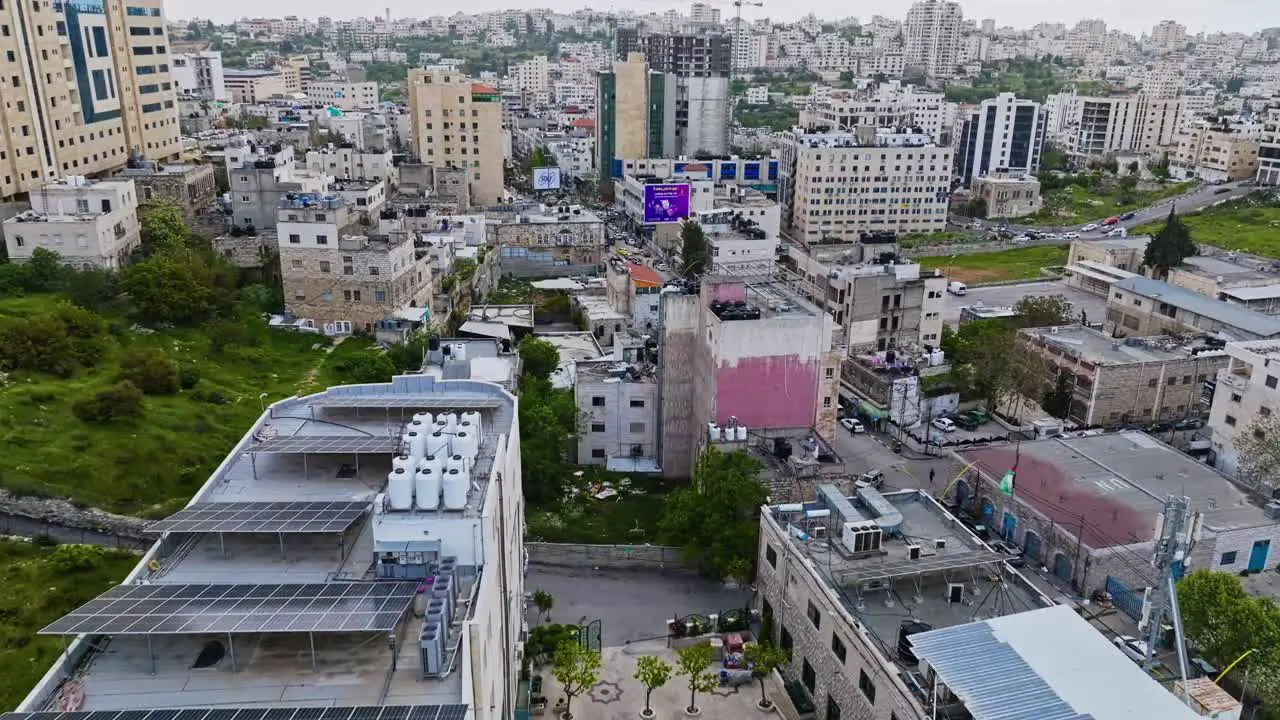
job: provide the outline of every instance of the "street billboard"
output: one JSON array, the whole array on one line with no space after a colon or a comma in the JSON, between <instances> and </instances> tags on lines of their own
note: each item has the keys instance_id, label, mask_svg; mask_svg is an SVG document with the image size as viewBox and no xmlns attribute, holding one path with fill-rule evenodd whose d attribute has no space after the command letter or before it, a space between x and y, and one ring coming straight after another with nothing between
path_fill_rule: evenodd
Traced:
<instances>
[{"instance_id":1,"label":"street billboard","mask_svg":"<svg viewBox=\"0 0 1280 720\"><path fill-rule=\"evenodd\" d=\"M690 202L690 185L681 183L673 184L650 184L644 186L644 223L649 224L677 222L689 216Z\"/></svg>"},{"instance_id":2,"label":"street billboard","mask_svg":"<svg viewBox=\"0 0 1280 720\"><path fill-rule=\"evenodd\" d=\"M532 178L533 190L538 191L555 190L561 188L561 171L559 167L541 167L532 169Z\"/></svg>"}]
</instances>

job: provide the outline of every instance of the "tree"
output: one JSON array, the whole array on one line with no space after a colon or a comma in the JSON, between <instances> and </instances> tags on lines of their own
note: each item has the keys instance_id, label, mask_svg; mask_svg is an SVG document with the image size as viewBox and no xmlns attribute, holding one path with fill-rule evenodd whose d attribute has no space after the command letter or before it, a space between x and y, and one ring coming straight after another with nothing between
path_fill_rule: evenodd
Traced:
<instances>
[{"instance_id":1,"label":"tree","mask_svg":"<svg viewBox=\"0 0 1280 720\"><path fill-rule=\"evenodd\" d=\"M539 589L533 592L532 598L540 616L549 622L550 619L550 613L554 606L554 598L552 594L544 590Z\"/></svg>"},{"instance_id":2,"label":"tree","mask_svg":"<svg viewBox=\"0 0 1280 720\"><path fill-rule=\"evenodd\" d=\"M1183 577L1176 586L1186 640L1200 651L1207 660L1223 668L1232 663L1251 650L1249 661L1249 686L1267 706L1280 703L1280 675L1277 671L1280 661L1280 610L1271 598L1250 596L1236 575L1201 568Z\"/></svg>"},{"instance_id":3,"label":"tree","mask_svg":"<svg viewBox=\"0 0 1280 720\"><path fill-rule=\"evenodd\" d=\"M1072 303L1064 296L1060 294L1054 295L1031 295L1025 296L1013 307L1017 315L1018 324L1022 327L1034 328L1066 325L1074 323L1076 318Z\"/></svg>"},{"instance_id":4,"label":"tree","mask_svg":"<svg viewBox=\"0 0 1280 720\"><path fill-rule=\"evenodd\" d=\"M568 461L570 454L576 445L578 411L571 389L555 389L548 379L527 376L522 379L519 408L519 418L521 430L521 461L524 479L523 490L526 502L531 506L545 506L560 501L570 471Z\"/></svg>"},{"instance_id":5,"label":"tree","mask_svg":"<svg viewBox=\"0 0 1280 720\"><path fill-rule=\"evenodd\" d=\"M641 713L642 717L649 718L655 715L650 706L651 695L654 690L664 686L670 680L673 669L670 664L654 656L640 656L637 660L637 668L634 678L642 683L645 689L645 707Z\"/></svg>"},{"instance_id":6,"label":"tree","mask_svg":"<svg viewBox=\"0 0 1280 720\"><path fill-rule=\"evenodd\" d=\"M140 316L149 322L182 325L194 324L231 312L235 297L235 273L233 268L211 252L184 247L162 250L124 268L121 274L121 287L132 300Z\"/></svg>"},{"instance_id":7,"label":"tree","mask_svg":"<svg viewBox=\"0 0 1280 720\"><path fill-rule=\"evenodd\" d=\"M601 656L599 652L584 646L578 641L568 640L561 643L556 650L553 669L553 676L561 685L566 699L564 716L565 720L572 720L571 704L573 699L589 689L599 681L601 662Z\"/></svg>"},{"instance_id":8,"label":"tree","mask_svg":"<svg viewBox=\"0 0 1280 720\"><path fill-rule=\"evenodd\" d=\"M170 202L155 202L150 204L140 213L141 239L146 251L149 254L161 251L178 249L186 245L190 233L178 205Z\"/></svg>"},{"instance_id":9,"label":"tree","mask_svg":"<svg viewBox=\"0 0 1280 720\"><path fill-rule=\"evenodd\" d=\"M686 220L681 230L681 236L682 249L681 253L682 265L680 272L681 276L689 278L701 277L708 269L711 261L709 245L702 227L696 220Z\"/></svg>"},{"instance_id":10,"label":"tree","mask_svg":"<svg viewBox=\"0 0 1280 720\"><path fill-rule=\"evenodd\" d=\"M140 416L143 409L143 393L126 379L113 386L77 400L72 404L72 413L83 422L101 424L124 418Z\"/></svg>"},{"instance_id":11,"label":"tree","mask_svg":"<svg viewBox=\"0 0 1280 720\"><path fill-rule=\"evenodd\" d=\"M1242 479L1259 488L1280 483L1280 420L1274 415L1258 416L1240 433L1233 439L1233 444L1239 455L1239 473Z\"/></svg>"},{"instance_id":12,"label":"tree","mask_svg":"<svg viewBox=\"0 0 1280 720\"><path fill-rule=\"evenodd\" d=\"M762 467L758 461L743 451L724 453L714 447L708 447L698 459L691 484L668 494L658 533L665 543L680 546L686 561L697 564L708 576L720 579L736 573L738 560L753 566L757 552L758 514L769 493L758 477Z\"/></svg>"},{"instance_id":13,"label":"tree","mask_svg":"<svg viewBox=\"0 0 1280 720\"><path fill-rule=\"evenodd\" d=\"M775 670L782 666L790 660L790 655L788 651L774 646L764 639L748 646L746 650L746 657L753 674L759 681L761 693L759 705L762 709L767 709L773 705L768 699L765 690L766 679Z\"/></svg>"},{"instance_id":14,"label":"tree","mask_svg":"<svg viewBox=\"0 0 1280 720\"><path fill-rule=\"evenodd\" d=\"M548 340L529 335L522 339L518 346L518 354L521 361L521 370L522 376L526 374L534 378L549 379L559 366L560 358L558 349Z\"/></svg>"},{"instance_id":15,"label":"tree","mask_svg":"<svg viewBox=\"0 0 1280 720\"><path fill-rule=\"evenodd\" d=\"M689 714L697 714L696 696L698 692L708 693L714 690L717 685L717 678L715 674L708 671L708 667L713 663L714 656L710 643L700 643L679 650L676 674L686 677L687 682L690 692L690 702L685 711Z\"/></svg>"},{"instance_id":16,"label":"tree","mask_svg":"<svg viewBox=\"0 0 1280 720\"><path fill-rule=\"evenodd\" d=\"M950 337L944 332L942 343L945 352L949 345L954 377L984 401L988 408L997 407L1010 384L1009 369L1011 358L1009 350L1016 341L1014 328L999 319L970 321L963 325Z\"/></svg>"},{"instance_id":17,"label":"tree","mask_svg":"<svg viewBox=\"0 0 1280 720\"><path fill-rule=\"evenodd\" d=\"M1189 229L1176 214L1175 208L1171 206L1168 218L1164 227L1153 236L1146 248L1143 261L1144 265L1152 271L1154 276L1163 279L1173 267L1177 267L1185 258L1196 255L1197 250L1195 244L1192 240Z\"/></svg>"},{"instance_id":18,"label":"tree","mask_svg":"<svg viewBox=\"0 0 1280 720\"><path fill-rule=\"evenodd\" d=\"M154 349L145 348L131 351L125 354L121 360L119 379L130 382L144 393L151 395L170 395L178 392L181 386L179 366L170 360L161 352Z\"/></svg>"},{"instance_id":19,"label":"tree","mask_svg":"<svg viewBox=\"0 0 1280 720\"><path fill-rule=\"evenodd\" d=\"M1070 413L1072 401L1072 390L1067 372L1061 371L1057 374L1053 389L1046 394L1041 402L1042 409L1051 416L1063 420L1067 419Z\"/></svg>"},{"instance_id":20,"label":"tree","mask_svg":"<svg viewBox=\"0 0 1280 720\"><path fill-rule=\"evenodd\" d=\"M389 382L397 371L396 367L385 353L375 348L371 348L350 355L335 363L334 368L345 383L355 384L378 383Z\"/></svg>"},{"instance_id":21,"label":"tree","mask_svg":"<svg viewBox=\"0 0 1280 720\"><path fill-rule=\"evenodd\" d=\"M988 204L986 199L979 197L974 197L963 206L963 214L968 217L979 219L985 219L988 214Z\"/></svg>"}]
</instances>

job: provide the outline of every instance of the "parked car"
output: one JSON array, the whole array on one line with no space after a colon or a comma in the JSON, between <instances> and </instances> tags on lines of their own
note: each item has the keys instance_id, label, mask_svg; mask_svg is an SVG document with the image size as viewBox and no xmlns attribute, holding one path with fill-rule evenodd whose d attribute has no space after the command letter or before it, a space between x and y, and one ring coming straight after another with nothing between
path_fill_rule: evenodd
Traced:
<instances>
[{"instance_id":1,"label":"parked car","mask_svg":"<svg viewBox=\"0 0 1280 720\"><path fill-rule=\"evenodd\" d=\"M1022 235L1012 239L1011 242L1014 244L1026 244L1031 242L1032 238L1027 235Z\"/></svg>"},{"instance_id":2,"label":"parked car","mask_svg":"<svg viewBox=\"0 0 1280 720\"><path fill-rule=\"evenodd\" d=\"M956 281L951 281L946 288L948 293L958 296L964 296L967 292L967 287L964 283Z\"/></svg>"},{"instance_id":3,"label":"parked car","mask_svg":"<svg viewBox=\"0 0 1280 720\"><path fill-rule=\"evenodd\" d=\"M1125 221L1130 220L1136 217L1136 213L1132 211L1123 213L1119 216L1120 220Z\"/></svg>"},{"instance_id":4,"label":"parked car","mask_svg":"<svg viewBox=\"0 0 1280 720\"><path fill-rule=\"evenodd\" d=\"M1119 217L1112 216L1102 221L1102 225L1108 227L1116 225L1120 221Z\"/></svg>"},{"instance_id":5,"label":"parked car","mask_svg":"<svg viewBox=\"0 0 1280 720\"><path fill-rule=\"evenodd\" d=\"M852 434L865 433L865 428L859 419L849 417L840 420L841 425Z\"/></svg>"},{"instance_id":6,"label":"parked car","mask_svg":"<svg viewBox=\"0 0 1280 720\"><path fill-rule=\"evenodd\" d=\"M669 269L667 264L662 262L654 264L654 268L659 271L665 272Z\"/></svg>"},{"instance_id":7,"label":"parked car","mask_svg":"<svg viewBox=\"0 0 1280 720\"><path fill-rule=\"evenodd\" d=\"M975 407L965 412L964 414L971 418L980 425L988 422L990 420L986 409L982 407Z\"/></svg>"},{"instance_id":8,"label":"parked car","mask_svg":"<svg viewBox=\"0 0 1280 720\"><path fill-rule=\"evenodd\" d=\"M1145 662L1148 643L1131 636L1116 636L1112 641L1120 651L1132 660L1139 663ZM1153 665L1158 664L1153 659Z\"/></svg>"},{"instance_id":9,"label":"parked car","mask_svg":"<svg viewBox=\"0 0 1280 720\"><path fill-rule=\"evenodd\" d=\"M956 424L948 418L935 418L930 424L941 432L948 433L956 431Z\"/></svg>"},{"instance_id":10,"label":"parked car","mask_svg":"<svg viewBox=\"0 0 1280 720\"><path fill-rule=\"evenodd\" d=\"M989 543L994 550L1001 553L1013 556L1019 556L1023 553L1020 548L1010 542L1003 540L994 540Z\"/></svg>"},{"instance_id":11,"label":"parked car","mask_svg":"<svg viewBox=\"0 0 1280 720\"><path fill-rule=\"evenodd\" d=\"M1174 428L1178 430L1196 430L1204 427L1205 423L1203 419L1194 418L1181 420L1174 424Z\"/></svg>"},{"instance_id":12,"label":"parked car","mask_svg":"<svg viewBox=\"0 0 1280 720\"><path fill-rule=\"evenodd\" d=\"M1214 195L1218 195L1231 192L1231 188L1222 187L1214 190Z\"/></svg>"},{"instance_id":13,"label":"parked car","mask_svg":"<svg viewBox=\"0 0 1280 720\"><path fill-rule=\"evenodd\" d=\"M957 426L966 431L975 431L981 424L971 416L966 413L962 413L950 418Z\"/></svg>"},{"instance_id":14,"label":"parked car","mask_svg":"<svg viewBox=\"0 0 1280 720\"><path fill-rule=\"evenodd\" d=\"M884 483L884 471L877 469L872 469L861 474L855 481L855 486L860 488L863 487L870 487L878 489L882 487Z\"/></svg>"},{"instance_id":15,"label":"parked car","mask_svg":"<svg viewBox=\"0 0 1280 720\"><path fill-rule=\"evenodd\" d=\"M1080 231L1086 233L1095 231L1099 229L1098 225L1094 223L1090 223L1085 225L1080 228Z\"/></svg>"},{"instance_id":16,"label":"parked car","mask_svg":"<svg viewBox=\"0 0 1280 720\"><path fill-rule=\"evenodd\" d=\"M1074 240L1080 238L1080 234L1076 232L1068 232L1063 235L1063 239Z\"/></svg>"}]
</instances>

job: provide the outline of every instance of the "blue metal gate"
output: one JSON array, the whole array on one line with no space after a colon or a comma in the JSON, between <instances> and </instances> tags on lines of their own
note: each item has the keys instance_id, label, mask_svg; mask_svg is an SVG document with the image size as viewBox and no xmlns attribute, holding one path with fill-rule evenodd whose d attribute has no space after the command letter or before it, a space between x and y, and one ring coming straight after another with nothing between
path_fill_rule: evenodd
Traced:
<instances>
[{"instance_id":1,"label":"blue metal gate","mask_svg":"<svg viewBox=\"0 0 1280 720\"><path fill-rule=\"evenodd\" d=\"M1111 576L1106 576L1105 589L1111 596L1114 605L1135 620L1139 620L1142 616L1143 598L1142 594L1133 591Z\"/></svg>"},{"instance_id":2,"label":"blue metal gate","mask_svg":"<svg viewBox=\"0 0 1280 720\"><path fill-rule=\"evenodd\" d=\"M1248 567L1249 572L1259 572L1265 569L1269 552L1270 539L1255 541L1251 550Z\"/></svg>"},{"instance_id":3,"label":"blue metal gate","mask_svg":"<svg viewBox=\"0 0 1280 720\"><path fill-rule=\"evenodd\" d=\"M1023 547L1023 555L1034 560L1040 560L1041 550L1041 539L1039 535L1033 531L1028 530L1025 535Z\"/></svg>"},{"instance_id":4,"label":"blue metal gate","mask_svg":"<svg viewBox=\"0 0 1280 720\"><path fill-rule=\"evenodd\" d=\"M1067 582L1072 582L1072 564L1070 559L1063 553L1057 553L1054 558L1053 572L1056 577Z\"/></svg>"},{"instance_id":5,"label":"blue metal gate","mask_svg":"<svg viewBox=\"0 0 1280 720\"><path fill-rule=\"evenodd\" d=\"M1014 542L1016 533L1016 516L1006 511L1003 516L1001 531L1001 537L1007 541Z\"/></svg>"},{"instance_id":6,"label":"blue metal gate","mask_svg":"<svg viewBox=\"0 0 1280 720\"><path fill-rule=\"evenodd\" d=\"M985 527L988 532L993 531L994 505L990 500L983 500L982 503L981 522Z\"/></svg>"}]
</instances>

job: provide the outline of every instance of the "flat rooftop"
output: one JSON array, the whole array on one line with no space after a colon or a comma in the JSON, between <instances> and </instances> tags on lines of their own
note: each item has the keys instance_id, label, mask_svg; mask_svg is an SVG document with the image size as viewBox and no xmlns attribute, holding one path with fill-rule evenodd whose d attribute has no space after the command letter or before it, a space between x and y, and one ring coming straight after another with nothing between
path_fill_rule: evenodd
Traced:
<instances>
[{"instance_id":1,"label":"flat rooftop","mask_svg":"<svg viewBox=\"0 0 1280 720\"><path fill-rule=\"evenodd\" d=\"M1026 337L1064 353L1076 355L1081 359L1096 365L1120 365L1181 360L1191 357L1194 345L1161 336L1153 337L1116 339L1105 333L1079 324L1055 327L1025 329L1020 332ZM1222 350L1212 350L1214 354L1223 355Z\"/></svg>"},{"instance_id":2,"label":"flat rooftop","mask_svg":"<svg viewBox=\"0 0 1280 720\"><path fill-rule=\"evenodd\" d=\"M1194 720L1200 717L1115 647L1110 641L1069 606L1057 605L969 624L930 631L909 636L915 654L937 672L939 681L958 697L975 720L1131 720L1135 718L1159 718L1163 720Z\"/></svg>"},{"instance_id":3,"label":"flat rooftop","mask_svg":"<svg viewBox=\"0 0 1280 720\"><path fill-rule=\"evenodd\" d=\"M179 517L184 527L164 534L127 582L108 593L153 592L157 598L121 610L121 601L95 600L77 613L122 613L108 634L96 636L91 647L81 635L20 708L26 712L56 707L60 682L70 674L83 687L83 711L177 708L289 708L306 707L467 705L461 633L474 607L463 601L486 575L473 544L499 460L506 462L513 424L514 398L489 382L440 380L430 375L406 375L387 383L337 387L271 404ZM466 467L465 502L450 509L396 509L388 479L395 454L410 451L406 434L425 414L478 413L477 451ZM420 636L425 619L406 611L408 598L387 605L374 598L420 582L411 575L389 576L379 562L388 548L421 545L430 537L440 558L457 556L457 594L444 652L450 673L424 677ZM307 530L278 531L280 523L313 522L289 511L305 502L313 515L331 508L340 515ZM157 626L146 625L152 612L173 614ZM203 609L194 606L192 591L213 604ZM385 628L390 626L400 642L390 649ZM281 598L246 607L244 598ZM260 507L226 524L225 515ZM135 616L142 619L125 630L118 622ZM276 624L294 618L293 627L276 631ZM245 526L264 521L271 533ZM276 608L272 617L258 614L268 604ZM83 630L81 625L68 625L64 635ZM457 450L461 424L450 445ZM347 599L364 596L365 607ZM304 615L315 623L297 626ZM349 621L335 625L331 615Z\"/></svg>"},{"instance_id":4,"label":"flat rooftop","mask_svg":"<svg viewBox=\"0 0 1280 720\"><path fill-rule=\"evenodd\" d=\"M1278 280L1277 274L1265 272L1255 267L1232 261L1223 257L1211 256L1193 256L1185 259L1179 268L1196 274L1213 278L1220 283L1228 283L1255 281Z\"/></svg>"},{"instance_id":5,"label":"flat rooftop","mask_svg":"<svg viewBox=\"0 0 1280 720\"><path fill-rule=\"evenodd\" d=\"M1137 430L1083 437L1053 438L1021 443L1019 450L1012 446L956 451L962 463L973 463L988 479L997 479L1013 465L1017 454L1018 478L1016 496L1046 517L1076 532L1082 517L1089 519L1083 528L1083 542L1094 550L1152 541L1156 518L1168 495L1188 496L1193 507L1204 512L1206 529L1217 531L1275 525L1248 496L1217 471Z\"/></svg>"},{"instance_id":6,"label":"flat rooftop","mask_svg":"<svg viewBox=\"0 0 1280 720\"><path fill-rule=\"evenodd\" d=\"M473 321L501 323L513 328L532 329L534 325L534 305L484 305L472 305L467 314L467 321Z\"/></svg>"},{"instance_id":7,"label":"flat rooftop","mask_svg":"<svg viewBox=\"0 0 1280 720\"><path fill-rule=\"evenodd\" d=\"M819 486L817 501L768 508L795 546L812 561L812 566L841 599L847 610L878 639L890 658L897 658L898 631L904 622L917 621L937 629L1046 606L1052 602L1014 570L1003 564L1010 557L996 552L982 542L925 492L911 490L883 494L873 491L845 498L833 485ZM848 551L840 536L848 512L856 514L855 521L869 519L893 529L884 533L878 551L855 554ZM963 585L962 602L951 602L946 598L951 583ZM807 521L806 512L830 510L829 516ZM918 547L919 559L911 559L911 546Z\"/></svg>"}]
</instances>

